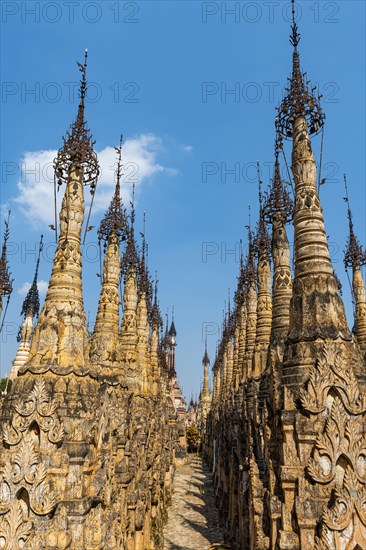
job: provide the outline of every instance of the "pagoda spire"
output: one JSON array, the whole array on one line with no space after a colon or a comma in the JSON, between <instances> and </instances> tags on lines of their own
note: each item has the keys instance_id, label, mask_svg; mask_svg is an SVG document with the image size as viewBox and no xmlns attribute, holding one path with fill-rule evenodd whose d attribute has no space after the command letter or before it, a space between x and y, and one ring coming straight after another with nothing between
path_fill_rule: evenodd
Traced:
<instances>
[{"instance_id":1,"label":"pagoda spire","mask_svg":"<svg viewBox=\"0 0 366 550\"><path fill-rule=\"evenodd\" d=\"M169 369L170 377L177 377L176 368L175 352L176 342L176 336L177 334L174 321L174 305L172 308L172 319L168 333L169 358Z\"/></svg>"},{"instance_id":2,"label":"pagoda spire","mask_svg":"<svg viewBox=\"0 0 366 550\"><path fill-rule=\"evenodd\" d=\"M9 377L9 380L13 380L17 375L19 368L25 364L29 355L31 347L31 342L33 331L33 319L38 316L40 306L38 284L38 275L41 253L43 249L43 235L41 235L35 271L33 281L24 301L22 307L21 314L24 318L18 337L19 345L11 370Z\"/></svg>"},{"instance_id":3,"label":"pagoda spire","mask_svg":"<svg viewBox=\"0 0 366 550\"><path fill-rule=\"evenodd\" d=\"M257 301L256 278L255 247L254 239L249 220L248 233L248 253L246 263L246 269L248 285L247 299L246 310L247 308L246 323L246 340L244 366L244 379L247 379L251 375L252 361L256 338L257 312Z\"/></svg>"},{"instance_id":4,"label":"pagoda spire","mask_svg":"<svg viewBox=\"0 0 366 550\"><path fill-rule=\"evenodd\" d=\"M262 183L260 176L260 172L259 163L257 163L259 202L259 218L255 242L255 250L258 258L257 267L257 311L256 334L255 349L253 359L252 371L254 376L260 375L266 368L268 348L270 339L272 316L271 283L270 254L270 244L269 237L264 216L263 206Z\"/></svg>"},{"instance_id":5,"label":"pagoda spire","mask_svg":"<svg viewBox=\"0 0 366 550\"><path fill-rule=\"evenodd\" d=\"M208 372L210 361L207 351L207 338L205 344L205 352L202 360L202 364L204 369L204 374L203 385L202 390L200 396L200 401L199 405L202 421L205 421L209 412L211 404L211 395L209 385L209 376Z\"/></svg>"},{"instance_id":6,"label":"pagoda spire","mask_svg":"<svg viewBox=\"0 0 366 550\"><path fill-rule=\"evenodd\" d=\"M290 324L288 344L291 348L291 361L285 361L283 371L283 384L302 385L308 376L308 367L300 357L300 343L318 340L341 338L346 341L351 341L351 334L348 328L343 304L339 294L339 286L332 267L325 229L323 215L316 184L316 163L309 135L317 133L323 126L325 117L320 106L320 98L314 95L314 88L309 89L309 83L301 72L298 48L300 37L295 19L293 2L293 20L290 41L293 47L293 68L287 92L279 108L276 123L278 132L285 138L292 138L292 168L295 184L294 239L295 274L290 312ZM296 360L292 354L299 355Z\"/></svg>"},{"instance_id":7,"label":"pagoda spire","mask_svg":"<svg viewBox=\"0 0 366 550\"><path fill-rule=\"evenodd\" d=\"M90 357L93 363L104 366L113 366L117 359L117 348L119 336L119 308L120 302L119 293L120 271L120 242L126 239L127 229L127 221L121 198L120 183L122 172L122 145L123 139L121 134L119 147L115 147L117 157L116 180L115 190L109 207L98 228L98 238L99 244L104 243L104 261L102 277L102 285L94 329L91 339Z\"/></svg>"},{"instance_id":8,"label":"pagoda spire","mask_svg":"<svg viewBox=\"0 0 366 550\"><path fill-rule=\"evenodd\" d=\"M122 359L124 366L126 379L128 384L131 389L141 389L141 380L140 373L136 370L137 360L137 342L138 338L137 331L137 313L138 291L137 280L139 264L139 260L137 252L134 229L135 215L134 192L134 186L131 206L130 223L127 232L127 245L121 261L121 270L124 280L123 311L123 315L121 329L120 344Z\"/></svg>"},{"instance_id":9,"label":"pagoda spire","mask_svg":"<svg viewBox=\"0 0 366 550\"><path fill-rule=\"evenodd\" d=\"M2 251L0 259L0 317L2 313L3 301L3 297L7 297L7 303L9 303L10 298L13 288L13 279L11 279L11 275L8 264L7 255L7 244L9 237L9 230L10 210L8 213L8 218L5 222L4 241L3 239ZM1 325L3 325L4 318Z\"/></svg>"},{"instance_id":10,"label":"pagoda spire","mask_svg":"<svg viewBox=\"0 0 366 550\"><path fill-rule=\"evenodd\" d=\"M232 393L233 389L234 369L234 351L233 347L234 325L234 315L231 309L230 289L228 289L228 307L226 319L225 334L224 338L225 342L226 365L226 375L225 379L226 393L226 397L229 397Z\"/></svg>"},{"instance_id":11,"label":"pagoda spire","mask_svg":"<svg viewBox=\"0 0 366 550\"><path fill-rule=\"evenodd\" d=\"M152 393L156 396L159 390L160 373L159 362L159 331L162 324L162 319L158 303L158 278L156 272L155 276L154 295L150 316L151 327L150 348L150 359L152 378Z\"/></svg>"},{"instance_id":12,"label":"pagoda spire","mask_svg":"<svg viewBox=\"0 0 366 550\"><path fill-rule=\"evenodd\" d=\"M151 392L153 384L153 375L150 362L149 337L150 329L149 320L149 316L151 312L152 286L147 265L146 222L146 217L144 212L144 218L142 238L142 250L138 268L138 292L137 315L137 347L138 363L143 381L143 388L145 392Z\"/></svg>"},{"instance_id":13,"label":"pagoda spire","mask_svg":"<svg viewBox=\"0 0 366 550\"><path fill-rule=\"evenodd\" d=\"M289 328L289 314L290 302L292 294L292 278L290 264L290 252L289 243L286 230L286 224L292 220L293 214L293 202L281 177L280 171L279 154L282 144L280 136L277 134L275 145L275 159L274 172L270 191L266 194L263 209L263 214L266 222L272 224L272 255L274 270L273 276L272 297L272 316L271 345L275 347L279 345L283 347ZM281 354L283 357L283 348Z\"/></svg>"},{"instance_id":14,"label":"pagoda spire","mask_svg":"<svg viewBox=\"0 0 366 550\"><path fill-rule=\"evenodd\" d=\"M210 400L210 393L209 384L208 371L210 363L210 360L207 351L207 340L206 338L205 345L205 352L202 360L202 364L204 368L204 377L202 393L202 399L209 400Z\"/></svg>"},{"instance_id":15,"label":"pagoda spire","mask_svg":"<svg viewBox=\"0 0 366 550\"><path fill-rule=\"evenodd\" d=\"M238 339L237 350L237 372L235 382L235 388L238 389L239 385L243 378L244 374L244 361L245 353L246 331L247 305L247 295L248 291L247 270L244 261L243 252L241 249L239 275L237 289L235 296L236 308L236 338Z\"/></svg>"},{"instance_id":16,"label":"pagoda spire","mask_svg":"<svg viewBox=\"0 0 366 550\"><path fill-rule=\"evenodd\" d=\"M84 64L77 63L82 74L79 91L80 98L76 120L63 138L64 144L58 152L54 162L55 180L59 188L65 183L65 190L60 213L60 232L47 294L32 341L30 358L22 370L27 369L35 373L42 373L51 369L54 372L63 372L72 370L76 373L83 373L89 361L89 346L82 292L82 278L81 235L85 212L84 193L84 185L89 185L93 195L99 174L99 164L93 148L95 143L87 127L85 117L85 100L87 85L86 76L87 52L85 52Z\"/></svg>"},{"instance_id":17,"label":"pagoda spire","mask_svg":"<svg viewBox=\"0 0 366 550\"><path fill-rule=\"evenodd\" d=\"M349 234L344 257L344 264L346 269L352 268L352 287L355 303L355 313L356 335L359 346L364 357L366 356L366 296L365 285L361 269L366 263L366 254L355 234L352 214L350 206L346 176L344 174L344 182L346 195L344 199L347 204L347 212L349 227Z\"/></svg>"},{"instance_id":18,"label":"pagoda spire","mask_svg":"<svg viewBox=\"0 0 366 550\"><path fill-rule=\"evenodd\" d=\"M360 391L366 380L361 354L354 343L347 322L338 282L331 263L322 209L317 190L316 164L310 136L322 130L325 117L321 109L319 98L314 95L300 70L298 48L299 36L294 17L294 0L291 42L294 48L292 78L278 112L277 128L282 137L292 139L292 171L295 185L294 230L294 280L290 311L289 331L285 346L279 392L281 409L280 422L281 451L275 458L280 464L280 485L284 499L281 506L281 519L276 543L279 548L335 548L342 536L349 547L356 547L363 527L354 528L358 521L357 504L362 496L362 484L352 483L357 476L357 459L351 458L341 465L338 452L333 451L333 441L337 440L337 449L347 449L358 443L348 434L361 433L365 424L365 403ZM309 502L320 500L315 510L305 509L303 503L307 498ZM346 520L338 514L345 502L349 513ZM350 404L359 399L361 405L351 413ZM304 417L312 418L311 424L301 423Z\"/></svg>"}]
</instances>

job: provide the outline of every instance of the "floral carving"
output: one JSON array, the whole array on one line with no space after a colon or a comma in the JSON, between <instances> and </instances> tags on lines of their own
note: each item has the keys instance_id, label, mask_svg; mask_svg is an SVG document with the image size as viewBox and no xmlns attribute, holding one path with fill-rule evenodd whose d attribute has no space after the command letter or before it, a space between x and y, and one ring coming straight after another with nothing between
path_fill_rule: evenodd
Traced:
<instances>
[{"instance_id":1,"label":"floral carving","mask_svg":"<svg viewBox=\"0 0 366 550\"><path fill-rule=\"evenodd\" d=\"M320 522L321 536L316 539L315 550L335 549L362 548L366 548L366 459L365 408L365 397L360 391L354 374L351 369L346 369L341 353L335 343L327 343L324 347L307 383L307 389L301 391L301 401L306 411L325 415L326 419L324 426L318 436L307 467L307 473L315 483L333 486L333 495L330 506L324 509Z\"/></svg>"},{"instance_id":2,"label":"floral carving","mask_svg":"<svg viewBox=\"0 0 366 550\"><path fill-rule=\"evenodd\" d=\"M345 408L349 414L357 415L366 412L366 402L365 395L360 393L358 382L352 369L346 367L341 351L336 342L327 342L321 351L315 366L311 370L306 389L302 388L300 391L300 397L303 408L307 411L314 414L318 414L324 411L326 407L328 394L332 388L337 392Z\"/></svg>"},{"instance_id":3,"label":"floral carving","mask_svg":"<svg viewBox=\"0 0 366 550\"><path fill-rule=\"evenodd\" d=\"M0 484L0 512L2 516L0 522L0 547L12 550L23 548L30 533L32 524L28 517L32 511L35 515L43 516L49 514L54 508L57 502L57 495L46 481L47 472L46 463L41 457L38 451L40 441L39 434L43 431L51 444L56 444L62 441L64 433L62 424L56 415L56 404L51 401L43 380L36 380L31 392L15 405L15 413L10 424L3 425L3 440L10 446L11 456L3 468ZM25 495L25 499L20 498L21 494Z\"/></svg>"},{"instance_id":4,"label":"floral carving","mask_svg":"<svg viewBox=\"0 0 366 550\"><path fill-rule=\"evenodd\" d=\"M4 550L19 550L20 548L24 548L26 541L30 534L32 526L32 521L24 521L22 508L18 500L11 504L9 513L3 516L0 516L0 547Z\"/></svg>"},{"instance_id":5,"label":"floral carving","mask_svg":"<svg viewBox=\"0 0 366 550\"><path fill-rule=\"evenodd\" d=\"M350 466L346 470L344 477L344 483L342 488L336 488L334 492L335 501L332 507L324 510L322 517L321 536L316 539L315 550L329 550L335 548L345 549L352 548L366 548L366 486L360 483Z\"/></svg>"},{"instance_id":6,"label":"floral carving","mask_svg":"<svg viewBox=\"0 0 366 550\"><path fill-rule=\"evenodd\" d=\"M3 473L3 478L0 485L0 513L9 510L11 502L15 501L21 488L27 491L30 509L37 514L44 515L52 511L56 503L56 495L44 481L46 477L46 469L44 463L40 462L38 455L34 449L34 443L29 433L21 443L11 462L6 463Z\"/></svg>"},{"instance_id":7,"label":"floral carving","mask_svg":"<svg viewBox=\"0 0 366 550\"><path fill-rule=\"evenodd\" d=\"M22 435L34 421L43 432L47 433L50 442L56 444L61 442L64 436L64 431L62 423L58 418L56 412L56 403L52 402L47 392L44 380L37 379L30 394L23 399L20 403L15 405L16 412L12 419L11 425L7 424L3 426L3 440L10 445L16 445L21 441Z\"/></svg>"}]
</instances>

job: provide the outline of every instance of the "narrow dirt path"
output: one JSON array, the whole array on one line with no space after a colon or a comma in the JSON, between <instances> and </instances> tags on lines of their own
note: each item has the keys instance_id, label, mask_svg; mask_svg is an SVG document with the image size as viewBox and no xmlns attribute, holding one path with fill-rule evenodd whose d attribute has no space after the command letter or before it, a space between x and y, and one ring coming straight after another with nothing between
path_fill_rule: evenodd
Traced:
<instances>
[{"instance_id":1,"label":"narrow dirt path","mask_svg":"<svg viewBox=\"0 0 366 550\"><path fill-rule=\"evenodd\" d=\"M213 544L215 549L228 548L220 544L224 541L222 531L219 525L218 511L215 505L210 473L199 457L191 455L188 463L177 468L175 475L172 503L168 511L168 521L164 530L164 550L208 550Z\"/></svg>"}]
</instances>

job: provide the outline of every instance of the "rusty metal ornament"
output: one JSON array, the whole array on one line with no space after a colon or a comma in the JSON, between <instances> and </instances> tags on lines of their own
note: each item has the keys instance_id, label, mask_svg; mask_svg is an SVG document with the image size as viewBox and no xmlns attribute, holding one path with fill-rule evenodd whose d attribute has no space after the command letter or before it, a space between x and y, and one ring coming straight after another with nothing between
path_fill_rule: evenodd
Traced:
<instances>
[{"instance_id":1,"label":"rusty metal ornament","mask_svg":"<svg viewBox=\"0 0 366 550\"><path fill-rule=\"evenodd\" d=\"M301 71L298 47L300 36L295 18L294 0L292 0L292 24L291 29L290 42L293 47L293 54L292 75L288 80L289 82L286 88L286 94L277 110L276 125L278 130L285 139L293 137L293 124L297 117L304 116L307 121L310 135L319 133L324 124L325 116L320 104L321 95L315 95L316 87L310 87L310 81L306 79L306 74Z\"/></svg>"},{"instance_id":2,"label":"rusty metal ornament","mask_svg":"<svg viewBox=\"0 0 366 550\"><path fill-rule=\"evenodd\" d=\"M127 231L128 223L126 214L126 210L123 206L120 189L120 182L122 174L122 162L121 158L122 154L122 135L121 135L119 147L114 147L117 154L116 184L115 191L108 209L100 224L98 231L98 242L104 241L104 247L113 231L121 241L125 241L127 237Z\"/></svg>"},{"instance_id":3,"label":"rusty metal ornament","mask_svg":"<svg viewBox=\"0 0 366 550\"><path fill-rule=\"evenodd\" d=\"M270 189L264 193L263 200L263 217L266 222L272 224L277 221L284 225L290 222L293 218L294 203L286 187L286 182L282 180L280 171L279 156L279 152L282 146L281 137L277 135L275 146L275 159L274 172Z\"/></svg>"},{"instance_id":4,"label":"rusty metal ornament","mask_svg":"<svg viewBox=\"0 0 366 550\"><path fill-rule=\"evenodd\" d=\"M22 306L21 315L24 315L24 318L29 315L33 317L38 316L39 312L40 304L38 286L38 273L40 261L40 256L43 249L43 235L41 235L37 260L35 272L32 284L27 294Z\"/></svg>"},{"instance_id":5,"label":"rusty metal ornament","mask_svg":"<svg viewBox=\"0 0 366 550\"><path fill-rule=\"evenodd\" d=\"M13 280L11 277L11 271L10 273L7 257L7 244L9 237L9 227L10 211L8 212L8 218L5 222L5 226L4 239L2 249L2 253L0 259L0 293L1 297L9 296L12 292L13 288Z\"/></svg>"},{"instance_id":6,"label":"rusty metal ornament","mask_svg":"<svg viewBox=\"0 0 366 550\"><path fill-rule=\"evenodd\" d=\"M83 170L83 177L84 185L89 185L91 194L94 194L95 189L100 170L96 154L93 149L95 142L92 137L90 131L87 127L87 123L85 119L85 100L87 88L86 74L87 60L87 49L85 52L84 64L76 62L82 75L80 83L79 94L80 99L76 121L70 127L63 138L64 144L59 150L54 161L54 168L58 189L63 183L67 184L69 170L71 165L75 165Z\"/></svg>"},{"instance_id":7,"label":"rusty metal ornament","mask_svg":"<svg viewBox=\"0 0 366 550\"><path fill-rule=\"evenodd\" d=\"M346 176L344 174L344 181L346 193L344 199L347 204L347 213L349 225L349 234L345 250L344 257L344 262L345 268L353 268L356 266L362 266L366 265L366 251L363 250L363 248L355 234L353 221L353 217L350 206Z\"/></svg>"}]
</instances>

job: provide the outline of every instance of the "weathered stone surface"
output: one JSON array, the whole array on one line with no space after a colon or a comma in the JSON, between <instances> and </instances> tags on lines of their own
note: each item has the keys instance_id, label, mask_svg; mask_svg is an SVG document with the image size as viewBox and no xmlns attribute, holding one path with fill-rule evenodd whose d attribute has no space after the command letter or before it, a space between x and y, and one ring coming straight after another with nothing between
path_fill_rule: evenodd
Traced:
<instances>
[{"instance_id":1,"label":"weathered stone surface","mask_svg":"<svg viewBox=\"0 0 366 550\"><path fill-rule=\"evenodd\" d=\"M223 538L223 532L220 526L218 511L216 507L210 474L207 468L198 456L190 455L185 464L178 466L175 472L171 504L168 509L168 521L164 529L164 550L202 550L212 548L222 548Z\"/></svg>"}]
</instances>

